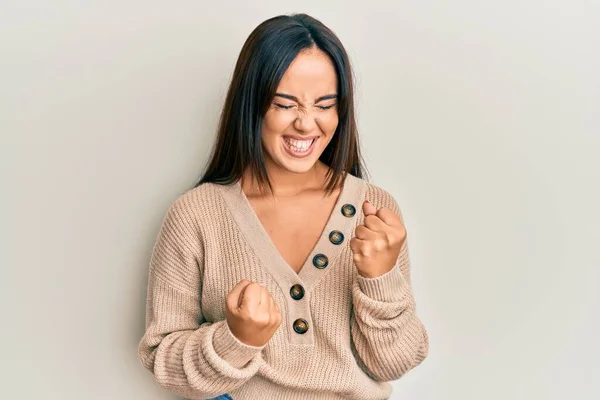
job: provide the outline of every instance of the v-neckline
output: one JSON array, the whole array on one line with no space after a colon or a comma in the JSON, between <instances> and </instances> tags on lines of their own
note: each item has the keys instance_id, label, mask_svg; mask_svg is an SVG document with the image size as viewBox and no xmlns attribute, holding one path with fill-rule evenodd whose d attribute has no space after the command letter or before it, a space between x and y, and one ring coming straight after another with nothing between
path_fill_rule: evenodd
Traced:
<instances>
[{"instance_id":1,"label":"v-neckline","mask_svg":"<svg viewBox=\"0 0 600 400\"><path fill-rule=\"evenodd\" d=\"M358 213L362 211L362 204L361 200L364 196L364 188L360 189L362 180L350 174L345 174L341 189L334 206L318 239L305 260L298 273L287 263L275 245L242 189L240 179L231 185L223 186L222 194L232 214L243 234L263 263L280 284L288 287L297 283L301 284L307 289L314 285L334 264L342 248L346 246L353 233L352 227L356 225ZM327 268L316 268L313 261L318 254L324 254L328 261ZM335 244L330 239L331 231L339 231L345 236L341 244ZM348 217L342 213L342 207L347 204L355 206L355 215Z\"/></svg>"},{"instance_id":2,"label":"v-neckline","mask_svg":"<svg viewBox=\"0 0 600 400\"><path fill-rule=\"evenodd\" d=\"M248 198L241 188L241 184L239 180L235 183L241 192L242 199L245 203L245 207L251 209L253 215L252 219L260 226L261 233L267 238L270 245L277 254L281 260L279 262L287 267L298 276L302 276L302 271L306 268L308 264L312 264L312 255L315 254L316 249L320 248L320 242L326 240L324 235L328 230L332 222L333 217L337 209L341 207L340 201L343 197L344 193L347 187L345 178L339 193L335 201L333 209L328 216L325 224L315 244L313 245L298 272L287 262L275 244L275 243L268 233L264 225L258 216Z\"/></svg>"}]
</instances>

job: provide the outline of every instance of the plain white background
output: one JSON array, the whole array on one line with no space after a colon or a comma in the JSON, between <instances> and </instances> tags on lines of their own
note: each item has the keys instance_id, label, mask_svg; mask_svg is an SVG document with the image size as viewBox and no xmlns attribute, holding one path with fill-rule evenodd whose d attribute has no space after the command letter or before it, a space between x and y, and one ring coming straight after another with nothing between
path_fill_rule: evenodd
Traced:
<instances>
[{"instance_id":1,"label":"plain white background","mask_svg":"<svg viewBox=\"0 0 600 400\"><path fill-rule=\"evenodd\" d=\"M209 153L225 91L241 46L252 29L263 20L282 13L306 12L322 20L338 34L348 50L356 70L359 130L372 181L393 193L403 210L409 234L417 308L430 333L431 353L423 364L395 383L392 399L446 400L563 399L599 399L599 347L600 217L600 61L599 6L597 1L484 1L472 0L259 2L151 1L12 1L0 2L1 259L0 298L1 316L0 397L8 399L171 399L137 360L137 344L143 332L147 269L151 248L167 206L197 179Z\"/></svg>"}]
</instances>

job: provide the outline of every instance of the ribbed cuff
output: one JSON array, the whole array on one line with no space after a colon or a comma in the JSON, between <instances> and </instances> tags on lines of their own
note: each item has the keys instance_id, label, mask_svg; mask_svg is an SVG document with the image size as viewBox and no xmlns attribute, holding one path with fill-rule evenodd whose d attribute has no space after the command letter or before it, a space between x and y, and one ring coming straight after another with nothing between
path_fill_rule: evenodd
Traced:
<instances>
[{"instance_id":1,"label":"ribbed cuff","mask_svg":"<svg viewBox=\"0 0 600 400\"><path fill-rule=\"evenodd\" d=\"M357 279L360 290L366 295L374 300L386 302L395 302L403 299L409 291L408 285L398 265L396 265L388 272L376 278L367 278L358 274Z\"/></svg>"},{"instance_id":2,"label":"ribbed cuff","mask_svg":"<svg viewBox=\"0 0 600 400\"><path fill-rule=\"evenodd\" d=\"M214 324L220 324L216 329L213 336L213 344L215 352L224 360L228 362L232 366L239 369L243 368L255 356L260 353L264 346L259 347L247 345L236 338L229 328L226 320L222 320Z\"/></svg>"}]
</instances>

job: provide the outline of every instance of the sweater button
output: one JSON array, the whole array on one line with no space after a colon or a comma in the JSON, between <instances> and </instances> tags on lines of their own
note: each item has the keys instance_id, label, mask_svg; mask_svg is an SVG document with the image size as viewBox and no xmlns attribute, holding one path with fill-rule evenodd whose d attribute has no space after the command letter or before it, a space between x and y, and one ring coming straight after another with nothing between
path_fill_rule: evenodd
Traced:
<instances>
[{"instance_id":1,"label":"sweater button","mask_svg":"<svg viewBox=\"0 0 600 400\"><path fill-rule=\"evenodd\" d=\"M295 300L299 300L303 298L305 292L303 287L299 284L296 284L291 287L290 292L291 297Z\"/></svg>"},{"instance_id":2,"label":"sweater button","mask_svg":"<svg viewBox=\"0 0 600 400\"><path fill-rule=\"evenodd\" d=\"M353 217L356 213L356 208L351 204L346 204L342 206L341 211L344 216L349 218Z\"/></svg>"},{"instance_id":3,"label":"sweater button","mask_svg":"<svg viewBox=\"0 0 600 400\"><path fill-rule=\"evenodd\" d=\"M299 334L303 334L307 332L308 330L308 322L305 320L300 318L294 321L293 326L294 331Z\"/></svg>"},{"instance_id":4,"label":"sweater button","mask_svg":"<svg viewBox=\"0 0 600 400\"><path fill-rule=\"evenodd\" d=\"M323 269L327 267L328 263L328 257L323 254L318 254L313 257L313 264L316 268L321 269Z\"/></svg>"},{"instance_id":5,"label":"sweater button","mask_svg":"<svg viewBox=\"0 0 600 400\"><path fill-rule=\"evenodd\" d=\"M335 245L338 245L342 243L344 239L344 236L342 232L334 230L334 231L331 232L329 236L330 241Z\"/></svg>"}]
</instances>

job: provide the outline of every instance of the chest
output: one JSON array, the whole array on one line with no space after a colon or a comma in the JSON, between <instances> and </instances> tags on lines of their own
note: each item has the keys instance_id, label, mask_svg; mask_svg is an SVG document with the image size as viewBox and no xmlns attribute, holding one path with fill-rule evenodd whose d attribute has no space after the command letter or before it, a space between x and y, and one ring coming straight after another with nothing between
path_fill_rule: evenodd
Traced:
<instances>
[{"instance_id":1,"label":"chest","mask_svg":"<svg viewBox=\"0 0 600 400\"><path fill-rule=\"evenodd\" d=\"M260 199L250 200L251 205L272 242L282 257L293 270L298 273L321 236L331 214L336 201L336 194L326 197L319 195L308 195L276 200L278 201Z\"/></svg>"}]
</instances>

